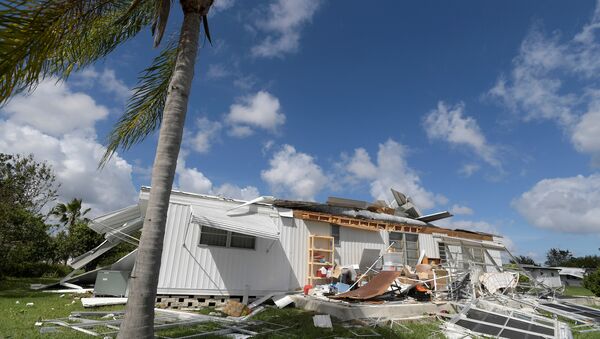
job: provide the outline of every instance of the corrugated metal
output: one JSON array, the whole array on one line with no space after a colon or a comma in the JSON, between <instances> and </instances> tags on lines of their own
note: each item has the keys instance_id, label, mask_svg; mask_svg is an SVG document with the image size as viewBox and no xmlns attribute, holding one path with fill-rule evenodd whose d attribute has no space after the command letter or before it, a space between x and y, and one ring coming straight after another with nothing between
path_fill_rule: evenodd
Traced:
<instances>
[{"instance_id":1,"label":"corrugated metal","mask_svg":"<svg viewBox=\"0 0 600 339\"><path fill-rule=\"evenodd\" d=\"M296 225L291 218L277 218L281 232L281 240L257 238L255 250L198 246L199 238L199 227L191 222L191 208L187 205L171 203L169 208L158 288L159 294L208 294L241 295L247 290L251 295L299 288L304 283L306 272L306 260L308 232L303 225Z\"/></svg>"},{"instance_id":2,"label":"corrugated metal","mask_svg":"<svg viewBox=\"0 0 600 339\"><path fill-rule=\"evenodd\" d=\"M425 255L430 258L439 258L439 254L437 246L437 242L434 239L433 235L429 234L419 234L419 251L425 251Z\"/></svg>"},{"instance_id":3,"label":"corrugated metal","mask_svg":"<svg viewBox=\"0 0 600 339\"><path fill-rule=\"evenodd\" d=\"M335 253L335 259L342 265L360 264L362 255L365 249L376 249L382 252L387 248L387 232L383 231L376 232L357 229L346 227L340 227L340 247L337 247Z\"/></svg>"},{"instance_id":4,"label":"corrugated metal","mask_svg":"<svg viewBox=\"0 0 600 339\"><path fill-rule=\"evenodd\" d=\"M279 220L280 217L276 210L262 208L258 209L253 206L246 206L230 212L229 204L221 203L219 204L211 204L206 206L192 205L192 221L198 224L249 235L257 237L272 239L279 239L279 230L275 223L275 219Z\"/></svg>"}]
</instances>

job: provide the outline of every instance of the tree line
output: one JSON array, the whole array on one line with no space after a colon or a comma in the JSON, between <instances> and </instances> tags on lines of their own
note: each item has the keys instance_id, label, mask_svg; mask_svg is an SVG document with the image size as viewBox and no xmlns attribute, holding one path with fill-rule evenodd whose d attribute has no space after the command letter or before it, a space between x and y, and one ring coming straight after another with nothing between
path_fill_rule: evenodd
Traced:
<instances>
[{"instance_id":1,"label":"tree line","mask_svg":"<svg viewBox=\"0 0 600 339\"><path fill-rule=\"evenodd\" d=\"M60 186L50 165L42 162L37 162L32 155L17 155L0 153L0 252L0 279L8 276L27 277L38 277L43 276L62 277L72 270L66 265L69 259L74 258L88 251L102 242L104 237L88 228L90 208L84 209L82 199L74 198L67 202L57 202L57 191ZM133 249L131 245L123 244L84 268L88 270L110 263Z\"/></svg>"},{"instance_id":2,"label":"tree line","mask_svg":"<svg viewBox=\"0 0 600 339\"><path fill-rule=\"evenodd\" d=\"M588 255L576 257L571 251L557 248L552 248L547 251L544 265L550 267L569 267L591 269L600 269L600 255ZM516 261L521 264L540 266L532 257L524 255L515 256Z\"/></svg>"}]
</instances>

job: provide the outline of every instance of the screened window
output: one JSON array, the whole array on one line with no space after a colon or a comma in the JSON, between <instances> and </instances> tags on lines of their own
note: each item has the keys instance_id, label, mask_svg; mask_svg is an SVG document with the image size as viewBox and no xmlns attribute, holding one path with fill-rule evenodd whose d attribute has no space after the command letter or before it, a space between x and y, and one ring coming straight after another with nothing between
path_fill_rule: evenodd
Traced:
<instances>
[{"instance_id":1,"label":"screened window","mask_svg":"<svg viewBox=\"0 0 600 339\"><path fill-rule=\"evenodd\" d=\"M200 245L213 246L237 248L250 249L255 249L256 237L251 236L219 229L207 226L201 226L201 230L199 243Z\"/></svg>"},{"instance_id":2,"label":"screened window","mask_svg":"<svg viewBox=\"0 0 600 339\"><path fill-rule=\"evenodd\" d=\"M339 247L340 245L340 226L338 225L331 224L331 235L334 239L334 245L335 247Z\"/></svg>"},{"instance_id":3,"label":"screened window","mask_svg":"<svg viewBox=\"0 0 600 339\"><path fill-rule=\"evenodd\" d=\"M220 246L225 247L227 246L228 232L223 230L211 227L205 226L201 226L200 244L204 245L215 246Z\"/></svg>"},{"instance_id":4,"label":"screened window","mask_svg":"<svg viewBox=\"0 0 600 339\"><path fill-rule=\"evenodd\" d=\"M395 242L390 249L390 251L398 253L402 253L402 259L405 263L414 267L417 263L419 255L418 240L418 234L407 233L393 232L389 232L389 243Z\"/></svg>"},{"instance_id":5,"label":"screened window","mask_svg":"<svg viewBox=\"0 0 600 339\"><path fill-rule=\"evenodd\" d=\"M242 234L233 232L231 232L230 239L230 247L238 248L253 249L255 248L255 242L256 238L255 237Z\"/></svg>"},{"instance_id":6,"label":"screened window","mask_svg":"<svg viewBox=\"0 0 600 339\"><path fill-rule=\"evenodd\" d=\"M467 247L462 250L466 250L468 255L463 257L465 261L463 266L467 268L468 266L469 268L469 263L472 263L482 267L485 268L485 258L484 249L482 248Z\"/></svg>"}]
</instances>

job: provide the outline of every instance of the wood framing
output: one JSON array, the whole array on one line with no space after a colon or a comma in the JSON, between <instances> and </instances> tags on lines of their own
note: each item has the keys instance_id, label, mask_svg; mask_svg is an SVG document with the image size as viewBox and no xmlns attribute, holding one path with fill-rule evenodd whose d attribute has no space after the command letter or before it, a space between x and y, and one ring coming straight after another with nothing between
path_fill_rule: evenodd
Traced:
<instances>
[{"instance_id":1,"label":"wood framing","mask_svg":"<svg viewBox=\"0 0 600 339\"><path fill-rule=\"evenodd\" d=\"M421 226L376 220L361 219L350 217L341 216L318 212L314 212L301 210L294 210L294 217L299 219L323 222L325 222L341 226L355 228L370 231L378 231L383 230L387 231L432 234L435 233L444 234L448 236L467 239L493 241L493 236L488 234L476 233L458 230L447 229L434 226Z\"/></svg>"}]
</instances>

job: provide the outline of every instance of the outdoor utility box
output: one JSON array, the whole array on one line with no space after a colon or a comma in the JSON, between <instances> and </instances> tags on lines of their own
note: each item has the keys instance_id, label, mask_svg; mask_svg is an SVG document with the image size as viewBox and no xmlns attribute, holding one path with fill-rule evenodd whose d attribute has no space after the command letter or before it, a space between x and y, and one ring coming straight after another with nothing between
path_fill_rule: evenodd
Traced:
<instances>
[{"instance_id":1,"label":"outdoor utility box","mask_svg":"<svg viewBox=\"0 0 600 339\"><path fill-rule=\"evenodd\" d=\"M122 297L126 295L127 285L129 279L130 273L129 271L102 270L98 272L94 288L94 294L97 296L109 296Z\"/></svg>"}]
</instances>

